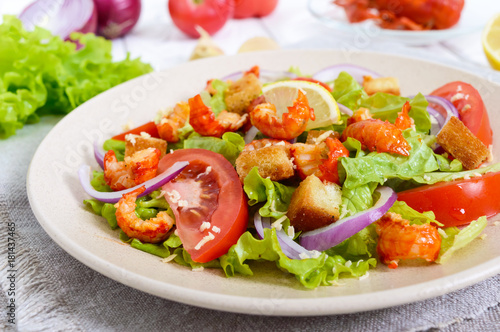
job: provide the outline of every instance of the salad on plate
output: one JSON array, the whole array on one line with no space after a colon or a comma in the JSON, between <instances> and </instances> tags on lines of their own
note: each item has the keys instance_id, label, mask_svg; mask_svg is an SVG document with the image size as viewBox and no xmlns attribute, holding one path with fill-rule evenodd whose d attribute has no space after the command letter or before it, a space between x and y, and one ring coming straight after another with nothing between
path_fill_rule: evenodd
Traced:
<instances>
[{"instance_id":1,"label":"salad on plate","mask_svg":"<svg viewBox=\"0 0 500 332\"><path fill-rule=\"evenodd\" d=\"M500 203L494 201L500 184L500 164L491 163L492 132L487 113L479 92L467 82L451 82L426 95L401 97L397 77L384 77L363 67L341 64L326 68L311 76L302 75L297 67L287 71L261 70L258 66L217 79L210 79L201 93L158 112L154 120L95 145L95 157L102 170L93 170L86 164L79 169L80 183L92 198L83 201L94 213L105 218L112 229L120 229L119 238L133 247L197 271L207 268L221 268L227 277L253 274L250 261L273 261L279 269L293 275L307 288L336 284L341 277L365 278L379 264L402 269L408 260L419 260L422 265L446 263L454 253L480 236L488 222L487 218L500 212Z\"/></svg>"}]
</instances>

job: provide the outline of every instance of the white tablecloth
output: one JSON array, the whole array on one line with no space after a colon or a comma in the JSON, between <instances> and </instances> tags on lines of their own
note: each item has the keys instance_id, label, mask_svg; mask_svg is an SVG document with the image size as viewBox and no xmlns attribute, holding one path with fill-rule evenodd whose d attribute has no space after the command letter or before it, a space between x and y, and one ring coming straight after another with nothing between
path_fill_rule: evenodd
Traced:
<instances>
[{"instance_id":1,"label":"white tablecloth","mask_svg":"<svg viewBox=\"0 0 500 332\"><path fill-rule=\"evenodd\" d=\"M275 317L251 316L214 311L176 303L143 293L107 278L78 262L55 244L42 229L34 217L27 200L25 184L28 165L39 143L57 121L59 117L45 117L39 124L26 126L15 136L0 142L0 215L3 231L6 235L6 223L16 222L17 255L16 326L9 324L6 319L7 292L9 287L6 236L2 235L0 283L3 291L0 295L3 311L0 315L0 330L43 331L93 330L100 331L123 330L241 330L245 331L264 330L314 330L321 331L342 330L419 331L423 330L464 331L500 331L500 275L459 291L425 301L392 308L357 314L317 317ZM281 0L277 9L271 16L261 19L232 20L213 38L227 54L234 54L244 40L256 36L268 36L273 38L284 48L340 48L349 51L377 50L423 57L472 70L498 81L498 74L489 70L481 48L480 31L431 46L407 47L401 45L373 42L361 46L353 41L352 37L338 34L313 18L306 9L306 0ZM144 0L141 19L137 27L125 38L114 41L113 55L117 59L123 58L127 51L151 64L158 71L186 61L196 42L188 38L175 28L169 18L165 0ZM28 1L0 1L0 14L18 14Z\"/></svg>"}]
</instances>

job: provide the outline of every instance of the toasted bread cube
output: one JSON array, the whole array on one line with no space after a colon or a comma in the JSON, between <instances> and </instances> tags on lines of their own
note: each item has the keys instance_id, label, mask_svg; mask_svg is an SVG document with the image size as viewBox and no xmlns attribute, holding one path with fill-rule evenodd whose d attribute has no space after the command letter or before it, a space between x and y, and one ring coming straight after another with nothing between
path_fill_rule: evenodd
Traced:
<instances>
[{"instance_id":1,"label":"toasted bread cube","mask_svg":"<svg viewBox=\"0 0 500 332\"><path fill-rule=\"evenodd\" d=\"M310 175L305 180L301 182L299 186L292 195L291 202L287 214L291 224L296 230L305 232L326 226L338 220L339 216L339 207L342 202L342 195L340 186L334 183L322 182L319 178L314 175Z\"/></svg>"},{"instance_id":2,"label":"toasted bread cube","mask_svg":"<svg viewBox=\"0 0 500 332\"><path fill-rule=\"evenodd\" d=\"M251 73L244 75L239 79L229 86L225 94L225 102L227 107L227 111L236 113L240 114L244 114L251 103L255 99L261 94L262 85L260 81L255 74Z\"/></svg>"},{"instance_id":3,"label":"toasted bread cube","mask_svg":"<svg viewBox=\"0 0 500 332\"><path fill-rule=\"evenodd\" d=\"M294 175L294 166L291 160L291 154L289 148L283 145L273 145L250 151L245 151L240 154L236 160L236 169L242 183L253 167L258 167L259 174L264 178L269 178L274 181L277 181L287 179Z\"/></svg>"},{"instance_id":4,"label":"toasted bread cube","mask_svg":"<svg viewBox=\"0 0 500 332\"><path fill-rule=\"evenodd\" d=\"M332 130L310 130L308 133L305 144L319 144L323 142L329 137L334 139L338 139L340 135L336 132Z\"/></svg>"},{"instance_id":5,"label":"toasted bread cube","mask_svg":"<svg viewBox=\"0 0 500 332\"><path fill-rule=\"evenodd\" d=\"M437 136L437 143L442 146L444 150L460 161L461 161L465 169L474 169L476 168L489 157L490 151L457 117L451 117L447 124L440 131Z\"/></svg>"},{"instance_id":6,"label":"toasted bread cube","mask_svg":"<svg viewBox=\"0 0 500 332\"><path fill-rule=\"evenodd\" d=\"M167 142L161 139L151 137L147 137L150 135L143 133L140 135L136 135L132 134L126 135L125 157L131 157L135 152L143 150L149 148L156 148L161 152L160 159L166 154L167 146Z\"/></svg>"},{"instance_id":7,"label":"toasted bread cube","mask_svg":"<svg viewBox=\"0 0 500 332\"><path fill-rule=\"evenodd\" d=\"M396 95L400 95L399 82L397 78L391 77L386 77L373 79L371 76L364 76L363 85L364 90L368 95L372 95L378 92L381 92Z\"/></svg>"}]
</instances>

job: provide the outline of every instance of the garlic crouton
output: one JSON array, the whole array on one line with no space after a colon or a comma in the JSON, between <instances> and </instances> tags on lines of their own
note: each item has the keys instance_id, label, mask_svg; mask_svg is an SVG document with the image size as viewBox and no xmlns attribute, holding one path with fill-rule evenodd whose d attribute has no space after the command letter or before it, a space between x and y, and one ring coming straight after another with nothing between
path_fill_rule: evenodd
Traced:
<instances>
[{"instance_id":1,"label":"garlic crouton","mask_svg":"<svg viewBox=\"0 0 500 332\"><path fill-rule=\"evenodd\" d=\"M240 114L244 114L251 103L254 99L258 97L261 93L262 84L255 74L249 73L244 75L239 79L229 86L225 94L225 101L227 108L227 112L234 112Z\"/></svg>"},{"instance_id":2,"label":"garlic crouton","mask_svg":"<svg viewBox=\"0 0 500 332\"><path fill-rule=\"evenodd\" d=\"M297 230L306 232L326 226L338 220L339 216L339 207L342 202L340 186L334 183L323 183L319 178L314 175L310 175L303 181L300 184L293 194L287 215L290 220L290 224Z\"/></svg>"},{"instance_id":3,"label":"garlic crouton","mask_svg":"<svg viewBox=\"0 0 500 332\"><path fill-rule=\"evenodd\" d=\"M338 139L340 135L336 132L332 130L310 130L308 133L305 144L319 144L323 142L329 137L334 139Z\"/></svg>"},{"instance_id":4,"label":"garlic crouton","mask_svg":"<svg viewBox=\"0 0 500 332\"><path fill-rule=\"evenodd\" d=\"M440 131L437 136L437 143L441 145L444 150L460 161L461 161L465 169L475 169L484 161L489 157L490 151L457 117L451 117L447 124Z\"/></svg>"},{"instance_id":5,"label":"garlic crouton","mask_svg":"<svg viewBox=\"0 0 500 332\"><path fill-rule=\"evenodd\" d=\"M125 157L130 157L136 152L150 148L157 148L160 152L160 159L165 155L167 148L167 142L161 139L150 137L148 137L149 135L143 132L142 135L134 135L132 134L126 135Z\"/></svg>"},{"instance_id":6,"label":"garlic crouton","mask_svg":"<svg viewBox=\"0 0 500 332\"><path fill-rule=\"evenodd\" d=\"M291 154L289 148L283 145L274 145L265 147L250 151L243 151L236 160L236 169L241 181L246 177L253 167L258 167L259 174L264 178L269 178L274 181L277 181L287 179L294 175L294 166L291 160Z\"/></svg>"},{"instance_id":7,"label":"garlic crouton","mask_svg":"<svg viewBox=\"0 0 500 332\"><path fill-rule=\"evenodd\" d=\"M386 77L373 79L371 76L363 76L363 87L365 91L368 95L372 95L378 92L388 93L394 95L400 95L399 82L397 78L391 77Z\"/></svg>"}]
</instances>

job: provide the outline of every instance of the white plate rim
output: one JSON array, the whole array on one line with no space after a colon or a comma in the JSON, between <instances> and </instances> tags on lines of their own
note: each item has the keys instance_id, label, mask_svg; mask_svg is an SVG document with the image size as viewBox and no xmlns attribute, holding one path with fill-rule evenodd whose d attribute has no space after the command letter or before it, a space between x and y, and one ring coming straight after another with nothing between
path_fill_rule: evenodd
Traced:
<instances>
[{"instance_id":1,"label":"white plate rim","mask_svg":"<svg viewBox=\"0 0 500 332\"><path fill-rule=\"evenodd\" d=\"M246 297L210 293L167 284L150 279L126 270L118 266L111 265L103 259L89 253L82 247L69 240L45 218L43 211L38 205L36 197L30 189L32 180L32 170L35 161L42 152L41 148L48 139L51 133L71 119L71 114L60 121L42 141L35 154L29 166L26 183L28 198L35 217L45 231L62 249L82 263L102 274L126 285L170 300L206 308L238 313L280 316L310 316L351 313L385 308L420 301L448 293L466 287L500 273L500 256L487 262L449 276L427 282L418 283L410 286L356 295L342 296L336 296L333 304L330 298L292 299L288 301L294 302L292 307L276 306L272 312L249 311L245 301ZM427 62L457 70L456 68L432 61L424 60L409 56L387 54L388 56ZM288 50L284 51L259 52L267 54L285 52L327 52L332 50ZM308 311L307 308L314 304L315 309L319 306L324 307L325 311ZM121 279L117 276L127 272L127 278ZM381 52L362 52L370 54L385 55ZM137 78L124 84L131 84L141 78ZM104 93L121 88L117 86ZM210 59L200 60L210 62ZM229 56L233 58L238 56Z\"/></svg>"}]
</instances>

